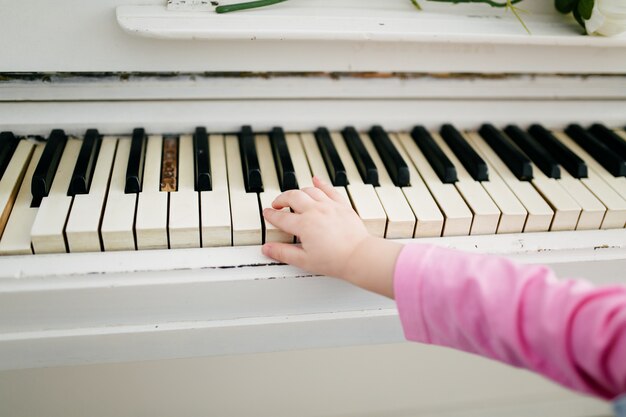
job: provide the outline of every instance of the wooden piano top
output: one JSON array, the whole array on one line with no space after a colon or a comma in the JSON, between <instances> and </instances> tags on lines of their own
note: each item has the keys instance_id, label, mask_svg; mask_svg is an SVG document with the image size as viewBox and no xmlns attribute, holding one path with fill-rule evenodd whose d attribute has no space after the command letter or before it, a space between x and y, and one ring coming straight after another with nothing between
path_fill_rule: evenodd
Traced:
<instances>
[{"instance_id":1,"label":"wooden piano top","mask_svg":"<svg viewBox=\"0 0 626 417\"><path fill-rule=\"evenodd\" d=\"M424 12L415 11L409 0L305 0L292 0L266 9L217 16L213 11L168 10L162 0L105 0L87 3L71 0L52 3L45 0L12 3L0 16L0 31L3 54L0 71L58 72L73 71L211 72L220 71L384 71L482 73L577 73L612 74L626 72L626 36L607 38L580 36L581 30L572 19L557 14L546 0L526 0L520 5L530 12L523 16L533 35L528 35L511 14L481 5L468 6L424 3Z\"/></svg>"}]
</instances>

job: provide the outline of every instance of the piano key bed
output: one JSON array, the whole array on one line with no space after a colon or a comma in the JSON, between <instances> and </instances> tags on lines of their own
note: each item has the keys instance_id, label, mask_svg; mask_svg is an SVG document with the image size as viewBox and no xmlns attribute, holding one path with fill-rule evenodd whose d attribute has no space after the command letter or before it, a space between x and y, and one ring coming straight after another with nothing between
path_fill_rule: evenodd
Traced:
<instances>
[{"instance_id":1,"label":"piano key bed","mask_svg":"<svg viewBox=\"0 0 626 417\"><path fill-rule=\"evenodd\" d=\"M552 132L536 124L526 131L512 124L502 130L486 123L476 132L462 132L447 124L435 133L417 125L410 133L388 132L378 125L363 133L349 126L340 132L330 132L323 127L312 133L286 133L278 127L269 132L254 132L246 125L236 134L209 133L201 126L192 134L148 135L140 127L129 136L100 136L95 128L87 131L83 138L69 137L61 130L53 130L46 142L40 142L4 131L0 137L0 233L0 254L4 255L254 245L269 241L291 242L295 239L264 223L260 213L280 192L311 185L311 175L317 175L342 191L373 235L390 238L412 238L574 230L623 229L626 223L626 133L597 124L588 129L570 124L564 132Z\"/></svg>"},{"instance_id":2,"label":"piano key bed","mask_svg":"<svg viewBox=\"0 0 626 417\"><path fill-rule=\"evenodd\" d=\"M403 340L393 301L357 290L338 280L316 276L263 257L258 246L267 241L296 242L296 238L265 224L260 213L281 191L312 186L312 174L332 183L350 202L372 234L405 242L422 242L510 256L521 261L549 264L561 275L590 277L597 282L615 282L625 268L626 178L620 170L625 130L594 126L587 129L574 125L561 132L534 125L529 128L484 126L476 131L463 131L446 124L438 132L418 126L407 132L388 132L378 125L368 130L320 128L312 132L284 132L280 127L259 133L246 126L236 133L213 132L203 127L179 134L152 134L138 128L126 135L101 135L92 128L79 138L54 129L46 141L5 132L0 135L0 231L0 369L289 350L293 349L396 342ZM603 260L600 272L593 263Z\"/></svg>"}]
</instances>

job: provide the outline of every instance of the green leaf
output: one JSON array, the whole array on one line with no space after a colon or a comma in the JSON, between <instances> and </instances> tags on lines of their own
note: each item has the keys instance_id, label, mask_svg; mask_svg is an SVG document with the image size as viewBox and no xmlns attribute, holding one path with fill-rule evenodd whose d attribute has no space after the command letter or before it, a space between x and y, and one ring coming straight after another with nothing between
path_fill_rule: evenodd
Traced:
<instances>
[{"instance_id":1,"label":"green leaf","mask_svg":"<svg viewBox=\"0 0 626 417\"><path fill-rule=\"evenodd\" d=\"M585 20L589 20L591 16L593 9L595 1L596 0L580 0L577 7L577 10L580 15L581 18Z\"/></svg>"},{"instance_id":2,"label":"green leaf","mask_svg":"<svg viewBox=\"0 0 626 417\"><path fill-rule=\"evenodd\" d=\"M585 26L584 22L578 10L578 8L575 8L573 11L573 15L578 23L582 26L583 29L586 29Z\"/></svg>"},{"instance_id":3,"label":"green leaf","mask_svg":"<svg viewBox=\"0 0 626 417\"><path fill-rule=\"evenodd\" d=\"M576 6L577 6L578 0L555 0L555 6L558 11L564 14L567 14L573 11Z\"/></svg>"}]
</instances>

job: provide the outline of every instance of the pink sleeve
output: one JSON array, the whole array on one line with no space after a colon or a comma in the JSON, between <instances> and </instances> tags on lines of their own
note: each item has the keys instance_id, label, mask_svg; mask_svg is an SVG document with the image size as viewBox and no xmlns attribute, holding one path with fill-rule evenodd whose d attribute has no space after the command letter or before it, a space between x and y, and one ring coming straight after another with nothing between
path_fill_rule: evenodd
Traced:
<instances>
[{"instance_id":1,"label":"pink sleeve","mask_svg":"<svg viewBox=\"0 0 626 417\"><path fill-rule=\"evenodd\" d=\"M505 258L487 255L469 254L455 250L426 245L415 244L405 246L397 260L394 277L394 293L405 335L408 340L450 347L492 358L519 367L530 369L570 388L610 399L626 392L626 286L614 286L597 288L584 281L556 279L552 271L546 267L518 264Z\"/></svg>"}]
</instances>

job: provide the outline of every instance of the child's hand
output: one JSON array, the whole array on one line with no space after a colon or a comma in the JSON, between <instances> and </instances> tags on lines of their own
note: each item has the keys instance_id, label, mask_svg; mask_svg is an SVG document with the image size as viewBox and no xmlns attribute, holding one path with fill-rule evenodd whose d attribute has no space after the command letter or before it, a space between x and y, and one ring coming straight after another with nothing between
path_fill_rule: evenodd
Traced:
<instances>
[{"instance_id":1,"label":"child's hand","mask_svg":"<svg viewBox=\"0 0 626 417\"><path fill-rule=\"evenodd\" d=\"M269 243L263 246L263 253L273 258L317 273L345 278L346 263L354 253L357 247L367 239L369 235L362 222L347 200L330 185L314 178L315 187L287 191L278 196L273 203L273 209L265 209L263 214L266 220L282 230L299 237L302 247L289 244ZM293 213L279 210L286 207L292 208Z\"/></svg>"},{"instance_id":2,"label":"child's hand","mask_svg":"<svg viewBox=\"0 0 626 417\"><path fill-rule=\"evenodd\" d=\"M314 187L301 190L292 190L282 193L273 203L274 209L264 209L263 214L265 219L279 229L299 237L302 247L284 243L266 243L263 247L264 254L281 262L287 263L315 273L342 278L362 287L391 297L393 268L401 245L371 237L360 219L343 196L330 185L314 177ZM293 212L279 211L286 207L292 208Z\"/></svg>"}]
</instances>

